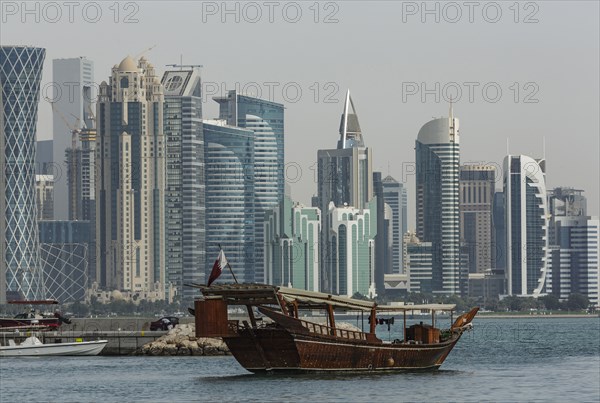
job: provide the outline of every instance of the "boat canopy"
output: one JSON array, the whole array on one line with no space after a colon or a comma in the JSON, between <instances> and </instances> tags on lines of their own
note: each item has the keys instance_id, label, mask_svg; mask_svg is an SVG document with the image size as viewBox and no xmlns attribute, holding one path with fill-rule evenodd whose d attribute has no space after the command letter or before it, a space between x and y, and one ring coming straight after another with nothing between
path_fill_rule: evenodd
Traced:
<instances>
[{"instance_id":1,"label":"boat canopy","mask_svg":"<svg viewBox=\"0 0 600 403\"><path fill-rule=\"evenodd\" d=\"M395 312L418 311L454 311L456 304L433 304L411 305L378 305L373 301L359 300L342 296L293 288L261 284L227 284L206 286L197 284L190 285L200 289L205 298L212 298L219 297L224 299L228 305L278 305L282 302L294 304L303 309L331 307L346 310L354 310L369 311L374 309L378 311Z\"/></svg>"}]
</instances>

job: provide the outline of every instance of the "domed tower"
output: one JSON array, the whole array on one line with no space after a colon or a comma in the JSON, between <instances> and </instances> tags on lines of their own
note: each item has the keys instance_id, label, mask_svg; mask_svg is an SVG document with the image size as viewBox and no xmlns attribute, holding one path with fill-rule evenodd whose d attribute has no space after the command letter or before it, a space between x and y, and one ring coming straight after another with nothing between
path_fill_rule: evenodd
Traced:
<instances>
[{"instance_id":1,"label":"domed tower","mask_svg":"<svg viewBox=\"0 0 600 403\"><path fill-rule=\"evenodd\" d=\"M163 133L163 113L164 101L163 88L150 63L144 57L137 61L128 55L119 64L114 66L109 81L101 84L96 116L98 123L97 131L96 212L98 253L96 266L97 280L101 287L111 290L116 289L140 297L164 298L165 276L165 224L164 220L166 153L166 145Z\"/></svg>"}]
</instances>

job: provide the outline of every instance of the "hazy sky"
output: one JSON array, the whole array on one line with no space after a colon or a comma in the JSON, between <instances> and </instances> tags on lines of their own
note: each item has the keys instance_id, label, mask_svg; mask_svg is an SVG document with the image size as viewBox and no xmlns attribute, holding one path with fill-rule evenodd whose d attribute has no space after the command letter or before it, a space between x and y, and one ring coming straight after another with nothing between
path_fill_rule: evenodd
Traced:
<instances>
[{"instance_id":1,"label":"hazy sky","mask_svg":"<svg viewBox=\"0 0 600 403\"><path fill-rule=\"evenodd\" d=\"M460 120L461 162L489 162L501 165L510 139L510 153L542 157L545 136L548 187L571 186L586 190L589 214L598 215L599 193L599 5L598 1L566 2L559 1L515 2L428 2L424 11L422 2L362 1L326 2L228 2L229 15L220 2L164 1L121 2L116 8L114 2L78 3L71 9L57 1L61 13L44 3L27 3L32 14L23 14L22 2L2 2L1 44L31 44L47 48L43 83L51 81L51 59L86 56L95 62L96 82L108 79L111 67L129 54L133 56L156 44L145 56L162 72L169 63L202 64L205 92L223 92L236 86L266 97L286 104L285 147L293 198L308 204L316 189L314 169L318 149L335 148L344 93L350 87L367 147L373 148L374 168L405 182L409 190L409 216L414 216L414 177L410 174L414 157L414 142L420 127L433 117L447 116L449 96L455 99L454 113ZM40 106L39 139L51 138L51 111L48 103ZM208 93L204 108L204 118L216 117L217 105Z\"/></svg>"}]
</instances>

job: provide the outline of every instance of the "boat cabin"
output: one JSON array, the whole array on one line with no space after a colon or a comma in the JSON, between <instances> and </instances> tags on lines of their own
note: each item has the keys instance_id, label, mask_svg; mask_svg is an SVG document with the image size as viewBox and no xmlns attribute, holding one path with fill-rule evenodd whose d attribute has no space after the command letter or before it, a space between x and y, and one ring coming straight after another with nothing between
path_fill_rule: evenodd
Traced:
<instances>
[{"instance_id":1,"label":"boat cabin","mask_svg":"<svg viewBox=\"0 0 600 403\"><path fill-rule=\"evenodd\" d=\"M396 343L426 344L439 343L442 339L442 333L435 325L435 313L442 311L449 312L451 317L455 308L453 304L402 305L378 305L372 301L366 301L328 294L278 286L258 284L232 284L214 285L210 287L194 285L202 291L203 297L195 299L195 311L196 333L197 337L235 337L241 327L246 328L263 327L267 325L256 311L280 324L294 327L303 327L296 330L323 336L329 336L359 341L380 342L375 333L378 322L377 314L403 314L403 340L395 340ZM368 332L342 329L337 327L334 312L357 313L368 323ZM425 324L423 322L407 327L407 314L424 311L431 312L431 323ZM301 311L325 310L326 316L326 324L320 324L305 320L300 315ZM249 320L228 318L228 308L232 306L245 306Z\"/></svg>"}]
</instances>

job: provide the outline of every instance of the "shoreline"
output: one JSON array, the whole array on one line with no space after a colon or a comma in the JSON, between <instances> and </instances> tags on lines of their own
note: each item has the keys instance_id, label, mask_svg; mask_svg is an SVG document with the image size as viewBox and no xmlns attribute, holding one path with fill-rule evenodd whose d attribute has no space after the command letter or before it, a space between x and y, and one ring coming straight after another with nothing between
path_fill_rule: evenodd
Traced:
<instances>
[{"instance_id":1,"label":"shoreline","mask_svg":"<svg viewBox=\"0 0 600 403\"><path fill-rule=\"evenodd\" d=\"M487 314L478 314L477 317L478 319L483 318L497 319L506 318L514 319L527 318L545 319L546 318L552 319L553 318L598 318L600 317L598 314L556 314L540 315L518 314Z\"/></svg>"}]
</instances>

